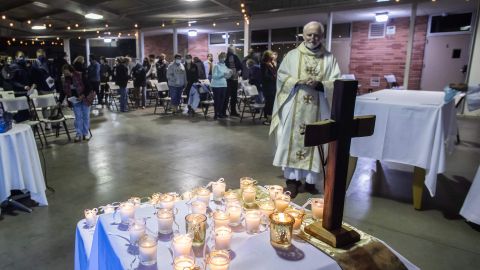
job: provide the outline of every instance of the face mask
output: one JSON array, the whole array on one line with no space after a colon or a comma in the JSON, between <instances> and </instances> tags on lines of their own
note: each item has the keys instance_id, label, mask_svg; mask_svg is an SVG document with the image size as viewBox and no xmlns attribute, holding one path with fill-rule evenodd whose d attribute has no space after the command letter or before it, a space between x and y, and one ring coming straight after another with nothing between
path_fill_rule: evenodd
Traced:
<instances>
[{"instance_id":1,"label":"face mask","mask_svg":"<svg viewBox=\"0 0 480 270\"><path fill-rule=\"evenodd\" d=\"M219 58L219 62L222 63L224 63L225 62L225 58Z\"/></svg>"},{"instance_id":2,"label":"face mask","mask_svg":"<svg viewBox=\"0 0 480 270\"><path fill-rule=\"evenodd\" d=\"M179 59L175 59L175 63L178 64L182 63L181 62L181 60Z\"/></svg>"},{"instance_id":3,"label":"face mask","mask_svg":"<svg viewBox=\"0 0 480 270\"><path fill-rule=\"evenodd\" d=\"M191 63L193 61L190 59L186 59L186 63Z\"/></svg>"}]
</instances>

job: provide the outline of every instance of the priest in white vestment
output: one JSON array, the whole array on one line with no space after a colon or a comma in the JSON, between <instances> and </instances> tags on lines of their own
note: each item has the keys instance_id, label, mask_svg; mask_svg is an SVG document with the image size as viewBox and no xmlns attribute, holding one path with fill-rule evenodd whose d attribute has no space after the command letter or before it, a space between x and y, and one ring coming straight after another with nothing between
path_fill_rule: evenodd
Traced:
<instances>
[{"instance_id":1,"label":"priest in white vestment","mask_svg":"<svg viewBox=\"0 0 480 270\"><path fill-rule=\"evenodd\" d=\"M330 109L333 93L333 82L340 77L341 73L336 60L331 53L327 51L322 43L324 29L322 24L318 22L310 22L304 26L303 31L304 42L294 49L288 52L281 63L277 75L277 92L272 117L270 136L276 136L276 150L273 165L283 168L287 189L294 198L299 191L304 191L314 194L318 194L315 184L321 182L321 165L319 152L317 147L304 147L304 131L306 125L325 119L330 118ZM301 180L305 180L305 186L301 189Z\"/></svg>"}]
</instances>

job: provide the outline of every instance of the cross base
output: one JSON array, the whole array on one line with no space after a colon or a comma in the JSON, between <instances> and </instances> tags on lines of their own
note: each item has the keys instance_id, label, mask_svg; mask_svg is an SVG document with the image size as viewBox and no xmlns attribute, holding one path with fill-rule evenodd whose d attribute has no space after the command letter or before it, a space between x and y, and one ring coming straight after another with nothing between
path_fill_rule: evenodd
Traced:
<instances>
[{"instance_id":1,"label":"cross base","mask_svg":"<svg viewBox=\"0 0 480 270\"><path fill-rule=\"evenodd\" d=\"M356 231L352 229L342 225L342 227L338 229L330 231L326 229L322 226L322 220L313 223L309 225L304 228L305 232L335 248L343 247L358 242L360 239L360 235Z\"/></svg>"}]
</instances>

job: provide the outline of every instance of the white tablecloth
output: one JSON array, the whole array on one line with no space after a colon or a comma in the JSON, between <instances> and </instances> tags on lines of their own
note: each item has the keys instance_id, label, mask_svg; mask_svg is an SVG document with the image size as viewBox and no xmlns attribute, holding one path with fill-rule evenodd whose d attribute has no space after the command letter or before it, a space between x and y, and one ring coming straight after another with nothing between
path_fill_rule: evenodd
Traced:
<instances>
[{"instance_id":1,"label":"white tablecloth","mask_svg":"<svg viewBox=\"0 0 480 270\"><path fill-rule=\"evenodd\" d=\"M461 209L460 214L467 220L475 223L480 225L480 166L479 166L470 188L463 205Z\"/></svg>"},{"instance_id":2,"label":"white tablecloth","mask_svg":"<svg viewBox=\"0 0 480 270\"><path fill-rule=\"evenodd\" d=\"M375 131L372 136L352 139L351 150L351 155L357 157L365 157L383 161L387 161L411 165L426 169L425 184L431 195L435 196L437 175L445 171L445 165L446 155L453 151L457 128L455 109L453 101L444 105L444 92L405 90L382 90L370 94L359 96L356 102L355 115L376 115Z\"/></svg>"},{"instance_id":3,"label":"white tablecloth","mask_svg":"<svg viewBox=\"0 0 480 270\"><path fill-rule=\"evenodd\" d=\"M157 259L157 265L151 268L139 266L138 258L128 252L128 245L129 233L118 225L120 218L119 214L106 214L99 217L95 230L86 228L84 219L77 224L75 251L75 270L81 270L88 269L92 270L117 269L150 269L172 269L172 258L168 249L170 242L165 239L158 240ZM234 234L231 247L234 255L230 268L232 270L261 269L271 269L286 270L297 269L308 270L312 269L319 270L342 270L336 262L313 246L305 242L294 240L293 244L300 260L292 261L281 258L272 247L269 240L269 231L252 236L240 231ZM147 217L147 227L153 234L157 234L157 223L152 205L137 209L135 217ZM188 210L184 200L176 203L179 213L176 219L181 232L185 233L185 222L184 217ZM408 268L413 270L418 268L396 252L392 250ZM211 202L211 209L215 207Z\"/></svg>"},{"instance_id":4,"label":"white tablecloth","mask_svg":"<svg viewBox=\"0 0 480 270\"><path fill-rule=\"evenodd\" d=\"M21 124L15 124L13 128L7 132L0 134L0 202L6 200L10 195L11 189L17 189L21 190L26 189L30 192L32 199L36 201L41 205L46 205L48 204L45 192L46 187L36 144L32 130L29 125Z\"/></svg>"}]
</instances>

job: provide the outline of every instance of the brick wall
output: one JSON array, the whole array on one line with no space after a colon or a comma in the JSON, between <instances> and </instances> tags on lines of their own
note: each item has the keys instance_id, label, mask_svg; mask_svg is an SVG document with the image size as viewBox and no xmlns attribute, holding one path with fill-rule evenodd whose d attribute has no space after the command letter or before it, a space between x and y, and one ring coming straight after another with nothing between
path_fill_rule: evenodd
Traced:
<instances>
[{"instance_id":1,"label":"brick wall","mask_svg":"<svg viewBox=\"0 0 480 270\"><path fill-rule=\"evenodd\" d=\"M173 57L173 34L163 34L165 35L149 36L144 37L144 48L145 56L148 56L150 54L158 55L161 53L165 53L168 61L172 61ZM183 55L187 54L188 43L188 39L186 35L178 35L178 52Z\"/></svg>"},{"instance_id":2,"label":"brick wall","mask_svg":"<svg viewBox=\"0 0 480 270\"><path fill-rule=\"evenodd\" d=\"M199 34L195 37L188 37L188 53L192 55L194 57L199 57L202 61L206 60L207 55L208 51L208 34Z\"/></svg>"},{"instance_id":3,"label":"brick wall","mask_svg":"<svg viewBox=\"0 0 480 270\"><path fill-rule=\"evenodd\" d=\"M406 60L406 49L408 44L409 22L409 18L396 18L390 20L386 26L396 26L396 34L384 38L370 39L368 37L369 27L370 21L360 22L354 22L352 25L352 42L350 64L350 73L354 74L362 86L362 92L370 88L376 90L386 88L386 82L383 77L385 74L394 74L399 85L403 85L403 77ZM416 18L415 34L410 75L410 80L408 89L419 89L423 62L423 57L425 45L428 17L425 16ZM370 86L371 77L380 77L380 87L375 87Z\"/></svg>"}]
</instances>

